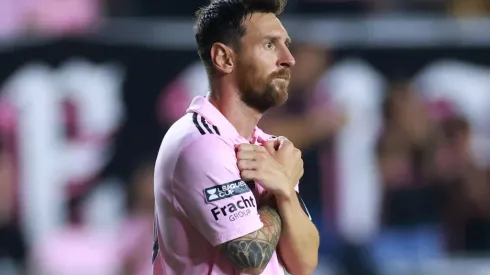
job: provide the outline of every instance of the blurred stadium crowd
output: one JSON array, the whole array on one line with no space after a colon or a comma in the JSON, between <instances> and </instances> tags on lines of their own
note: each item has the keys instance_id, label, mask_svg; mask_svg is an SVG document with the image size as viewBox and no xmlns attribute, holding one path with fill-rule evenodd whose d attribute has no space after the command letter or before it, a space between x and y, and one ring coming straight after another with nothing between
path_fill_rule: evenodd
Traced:
<instances>
[{"instance_id":1,"label":"blurred stadium crowd","mask_svg":"<svg viewBox=\"0 0 490 275\"><path fill-rule=\"evenodd\" d=\"M125 16L140 17L155 17L168 16L172 17L187 16L194 13L197 7L203 4L202 0L173 1L143 0L138 1L132 0L69 0L65 1L47 0L2 0L0 4L0 37L14 37L28 33L32 35L46 34L53 35L63 35L71 33L76 33L95 28L100 25L106 16L117 17ZM486 16L490 11L490 5L488 1L482 0L290 0L286 9L285 14L304 15L369 15L387 13L424 13L445 14L458 17L477 16Z\"/></svg>"},{"instance_id":2,"label":"blurred stadium crowd","mask_svg":"<svg viewBox=\"0 0 490 275\"><path fill-rule=\"evenodd\" d=\"M472 56L466 60L452 57L453 49L446 50L447 54L429 57L439 50L413 49L395 53L391 49L377 49L374 55L316 45L303 41L292 46L297 65L293 69L289 100L286 105L267 113L260 125L266 132L287 137L303 150L305 169L301 193L321 234L321 261L317 274L369 275L376 274L489 274L490 230L490 62L487 46L457 49L457 56ZM124 57L119 60L108 45L96 50L81 50L69 44L62 46L63 58L55 57L56 71L36 61L55 54L46 48L1 53L0 80L0 275L136 275L151 274L151 258L153 235L153 164L159 143L167 128L183 114L193 96L206 94L208 88L205 72L194 52L186 51L181 66L170 66L181 57L174 48L164 54L169 60L154 58L160 51L142 54L149 49L118 49ZM62 38L96 33L105 20L115 17L166 18L190 18L202 0L172 1L35 0L30 1L1 0L0 5L0 44L10 40L47 35ZM490 2L484 0L290 0L285 15L346 16L368 17L377 14L434 14L451 17L486 17L490 11ZM402 70L418 54L424 55L424 62L408 70ZM94 58L64 60L72 49L76 58L93 51ZM121 64L99 64L105 55ZM137 76L137 84L127 79ZM157 64L166 68L159 72ZM139 69L120 69L125 66Z\"/></svg>"}]
</instances>

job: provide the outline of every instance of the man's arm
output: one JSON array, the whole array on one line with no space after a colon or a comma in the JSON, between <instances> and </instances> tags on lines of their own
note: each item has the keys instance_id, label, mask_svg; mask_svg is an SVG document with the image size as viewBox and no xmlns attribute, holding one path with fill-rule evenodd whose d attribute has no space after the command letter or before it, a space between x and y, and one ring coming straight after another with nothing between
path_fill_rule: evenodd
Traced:
<instances>
[{"instance_id":1,"label":"man's arm","mask_svg":"<svg viewBox=\"0 0 490 275\"><path fill-rule=\"evenodd\" d=\"M277 207L282 223L282 229L279 242L279 251L288 270L294 275L311 274L316 268L318 260L319 234L315 227L303 210L294 187L303 174L303 163L301 157L301 153L289 140L278 138L264 143L263 147L247 144L240 145L237 149L238 167L244 180L251 180L258 181L269 192L265 196L273 196L277 203ZM279 187L272 184L278 178L283 185ZM274 199L261 199L261 201L268 201L274 203ZM267 204L259 203L259 205L269 205ZM287 174L284 179L283 173Z\"/></svg>"},{"instance_id":2,"label":"man's arm","mask_svg":"<svg viewBox=\"0 0 490 275\"><path fill-rule=\"evenodd\" d=\"M286 198L277 198L276 201L282 221L282 232L279 240L278 249L280 255L288 271L294 275L309 275L313 273L317 266L318 262L319 234L316 228L302 208L295 191L292 195Z\"/></svg>"},{"instance_id":3,"label":"man's arm","mask_svg":"<svg viewBox=\"0 0 490 275\"><path fill-rule=\"evenodd\" d=\"M267 200L269 204L277 208L282 220L282 231L278 246L278 251L288 271L294 275L312 274L316 268L318 263L319 233L315 226L311 221L305 205L303 210L298 191L295 187L302 176L304 172L303 165L301 158L301 153L289 140L280 137L276 139L270 140L264 143L264 147L271 156L287 170L290 178L290 184L281 195L274 195Z\"/></svg>"},{"instance_id":4,"label":"man's arm","mask_svg":"<svg viewBox=\"0 0 490 275\"><path fill-rule=\"evenodd\" d=\"M260 274L269 262L276 248L281 231L281 221L277 211L257 201L263 198L257 198L244 181L240 179L241 174L237 166L237 159L235 155L235 149L229 145L217 135L204 135L184 146L176 164L173 187L175 199L188 219L195 227L209 242L213 246L220 249L229 260L230 265L244 272L251 274ZM237 211L245 212L248 214L232 219L231 213ZM288 183L284 179L278 178L278 187L283 182ZM220 190L233 191L227 192L220 192Z\"/></svg>"},{"instance_id":5,"label":"man's arm","mask_svg":"<svg viewBox=\"0 0 490 275\"><path fill-rule=\"evenodd\" d=\"M233 264L237 269L244 273L251 274L261 274L271 259L278 243L281 232L281 219L276 210L268 206L261 206L258 210L260 218L264 226L264 227L256 231L236 239L223 244L220 246L221 250Z\"/></svg>"}]
</instances>

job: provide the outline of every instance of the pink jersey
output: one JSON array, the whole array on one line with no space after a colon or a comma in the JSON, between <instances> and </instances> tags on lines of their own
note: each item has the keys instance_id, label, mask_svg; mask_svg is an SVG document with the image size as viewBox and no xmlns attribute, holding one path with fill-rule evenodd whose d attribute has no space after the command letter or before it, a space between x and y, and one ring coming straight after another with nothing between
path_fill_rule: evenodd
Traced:
<instances>
[{"instance_id":1,"label":"pink jersey","mask_svg":"<svg viewBox=\"0 0 490 275\"><path fill-rule=\"evenodd\" d=\"M251 190L256 188L259 193L264 189L258 184L248 184L241 180L234 148L234 144L251 143L246 139L240 136L232 124L204 97L195 97L186 114L169 129L161 145L155 169L156 227L158 238L159 251L154 266L154 275L191 275L200 274L219 275L224 274L229 275L240 274L216 247L221 244L261 229L263 225L258 214L256 201ZM262 274L267 275L286 274L275 253ZM266 140L272 138L256 127L251 139L255 141L259 138Z\"/></svg>"}]
</instances>

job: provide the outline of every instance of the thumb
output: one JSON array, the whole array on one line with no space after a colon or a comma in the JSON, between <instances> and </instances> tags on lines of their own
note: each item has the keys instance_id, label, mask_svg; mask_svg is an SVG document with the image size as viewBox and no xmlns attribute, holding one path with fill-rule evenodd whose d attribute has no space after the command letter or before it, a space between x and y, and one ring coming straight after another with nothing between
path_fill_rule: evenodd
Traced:
<instances>
[{"instance_id":1,"label":"thumb","mask_svg":"<svg viewBox=\"0 0 490 275\"><path fill-rule=\"evenodd\" d=\"M263 145L265 149L266 149L269 154L273 155L276 151L276 149L279 145L279 141L276 139L272 140L265 141L265 143Z\"/></svg>"}]
</instances>

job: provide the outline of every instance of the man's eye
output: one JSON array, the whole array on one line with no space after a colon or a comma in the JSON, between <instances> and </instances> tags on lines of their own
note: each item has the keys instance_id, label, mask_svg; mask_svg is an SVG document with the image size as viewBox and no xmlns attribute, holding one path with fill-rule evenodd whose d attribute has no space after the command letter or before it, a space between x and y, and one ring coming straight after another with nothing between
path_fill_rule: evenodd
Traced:
<instances>
[{"instance_id":1,"label":"man's eye","mask_svg":"<svg viewBox=\"0 0 490 275\"><path fill-rule=\"evenodd\" d=\"M273 49L274 48L274 44L270 41L268 41L265 43L265 47L268 49Z\"/></svg>"}]
</instances>

